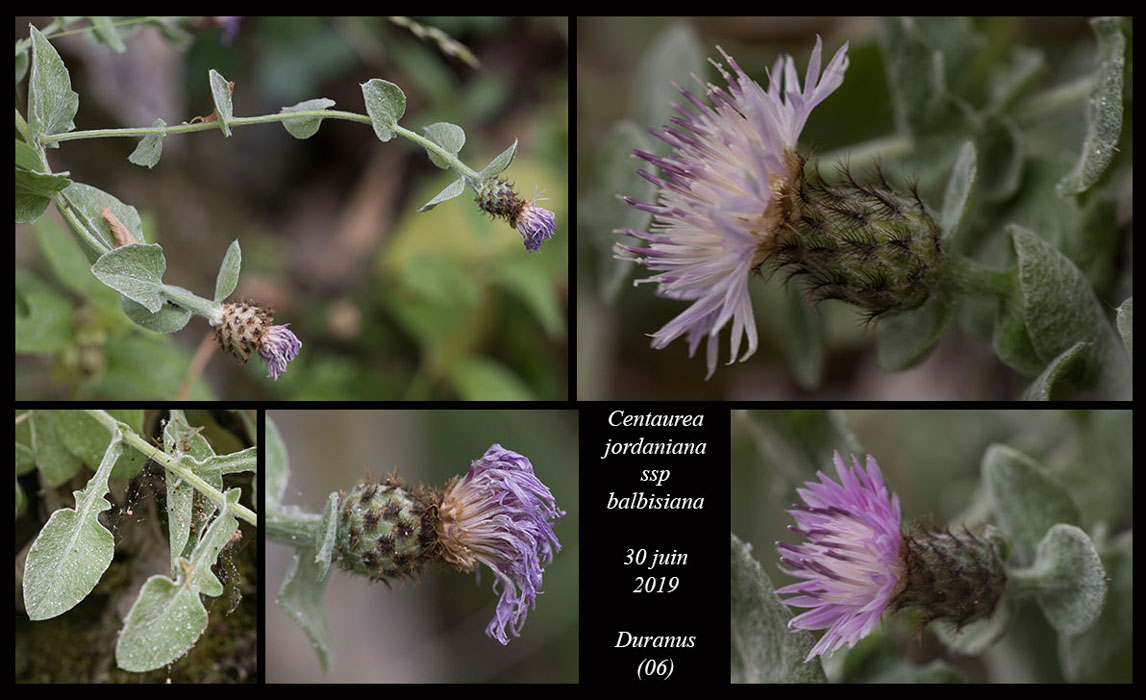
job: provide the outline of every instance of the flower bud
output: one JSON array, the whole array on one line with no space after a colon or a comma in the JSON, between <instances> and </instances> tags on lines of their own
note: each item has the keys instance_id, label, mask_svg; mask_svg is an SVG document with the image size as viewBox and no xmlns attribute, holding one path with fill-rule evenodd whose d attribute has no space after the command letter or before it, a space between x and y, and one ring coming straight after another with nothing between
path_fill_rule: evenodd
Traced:
<instances>
[{"instance_id":1,"label":"flower bud","mask_svg":"<svg viewBox=\"0 0 1146 700\"><path fill-rule=\"evenodd\" d=\"M410 490L395 476L382 483L361 483L343 497L339 512L336 559L341 567L387 583L392 579L399 580L420 574L428 561L434 558L437 520L436 495L421 488Z\"/></svg>"},{"instance_id":2,"label":"flower bud","mask_svg":"<svg viewBox=\"0 0 1146 700\"><path fill-rule=\"evenodd\" d=\"M947 621L960 628L970 622L991 617L1007 583L1004 565L993 543L966 530L962 532L923 530L904 534L899 556L903 564L903 577L900 582L900 589L890 602L891 609L914 608L924 615L924 624L935 620Z\"/></svg>"},{"instance_id":3,"label":"flower bud","mask_svg":"<svg viewBox=\"0 0 1146 700\"><path fill-rule=\"evenodd\" d=\"M790 278L803 277L816 300L838 299L862 308L871 320L884 314L913 309L925 302L935 284L942 259L940 228L914 189L906 193L893 189L879 173L879 184L860 185L845 166L841 168L841 182L831 185L818 176L807 178L802 167L796 168L797 178L786 190L785 224L778 229L770 259L777 269L786 269Z\"/></svg>"}]
</instances>

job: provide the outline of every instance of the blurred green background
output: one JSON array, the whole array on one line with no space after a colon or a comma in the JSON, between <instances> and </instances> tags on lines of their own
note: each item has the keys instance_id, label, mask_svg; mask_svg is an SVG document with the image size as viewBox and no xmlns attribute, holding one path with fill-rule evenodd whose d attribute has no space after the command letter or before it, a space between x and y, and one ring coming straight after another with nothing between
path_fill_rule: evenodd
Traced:
<instances>
[{"instance_id":1,"label":"blurred green background","mask_svg":"<svg viewBox=\"0 0 1146 700\"><path fill-rule=\"evenodd\" d=\"M578 397L588 399L775 400L800 399L927 400L1012 399L1030 381L1000 362L991 346L991 309L967 304L942 336L932 354L918 367L892 374L878 367L875 330L852 308L840 302L824 302L810 312L797 286L786 290L780 277L751 279L750 286L760 340L758 352L746 362L728 366L728 328L722 333L720 363L712 379L705 381L704 343L691 360L683 337L661 350L652 350L649 336L687 308L687 303L656 297L653 283L632 287L633 280L650 277L649 269L613 259L614 229L644 227L640 214L617 198L618 193L653 202L656 192L633 170L651 165L630 155L635 148L667 155L670 148L646 130L669 124L673 103L684 102L674 83L704 100L702 83L728 87L706 58L720 58L719 45L756 81L767 87L767 73L781 54L792 55L802 85L816 35L823 37L823 65L848 41L850 63L843 85L813 111L800 138L801 153L822 159L825 177L845 160L861 180L873 169L875 155L894 184L918 179L923 200L938 211L954 159L949 144L960 145L967 136L958 130L945 134L943 144L922 144L905 152L898 137L879 39L879 19L856 17L779 17L645 18L581 17L577 24ZM1014 220L1039 231L1084 270L1102 301L1112 309L1133 292L1130 251L1132 176L1109 176L1122 184L1092 198L1104 213L1101 226L1078 227L1080 203L1058 201L1053 186L1078 156L1083 134L1082 105L1013 126L1014 109L993 114L987 106L1013 64L1040 59L1023 96L1037 95L1072 82L1095 68L1096 38L1085 18L953 18L953 31L943 31L943 18L930 18L931 33L954 44L972 36L967 45L943 46L950 63L966 68L946 77L951 93L980 111L982 124L1004 123L1013 142L998 143L979 136L979 202L965 239L976 258L1002 270L1010 253L1004 225ZM1113 171L1132 172L1132 161L1124 156L1133 142L1128 120ZM803 349L822 340L824 355L812 357ZM993 199L1005 180L1011 189Z\"/></svg>"},{"instance_id":2,"label":"blurred green background","mask_svg":"<svg viewBox=\"0 0 1146 700\"><path fill-rule=\"evenodd\" d=\"M942 677L951 670L970 681L1057 682L1065 680L1061 658L1090 659L1072 680L1115 682L1130 680L1132 637L1132 561L1129 553L1132 534L1132 415L1130 411L932 411L859 410L835 412L809 411L734 411L732 418L732 532L753 546L754 555L776 588L797 580L779 572L775 541L798 543L800 538L786 528L794 522L786 510L800 499L795 489L814 479L817 470L838 481L831 453L837 449L848 465L853 450L863 464L866 453L875 456L889 489L899 497L904 524L967 526L977 532L990 514L980 490L980 463L989 444L1004 443L1039 461L1065 486L1081 515L1079 526L1092 536L1111 580L1103 615L1093 628L1069 642L1061 641L1030 598L1023 600L1008 632L979 656L965 657L947 652L928 627L919 635L905 614L885 615L883 623L849 655L846 648L824 663L830 679L861 681L915 678L936 660L945 663Z\"/></svg>"},{"instance_id":3,"label":"blurred green background","mask_svg":"<svg viewBox=\"0 0 1146 700\"><path fill-rule=\"evenodd\" d=\"M142 212L148 239L162 244L169 264L164 280L210 297L222 256L233 239L242 243L243 273L234 297L269 305L303 342L302 352L276 384L259 361L243 368L216 352L190 394L194 398L255 399L564 399L567 392L568 205L568 27L566 18L412 18L424 28L442 30L481 61L475 67L386 18L242 18L232 39L210 17L190 21L190 45L178 51L149 26L131 35L121 55L80 35L54 40L80 96L77 130L151 125L157 117L172 125L212 113L207 73L213 67L234 83L235 116L270 114L309 98L328 97L337 109L364 113L360 84L376 76L400 85L408 101L401 125L415 131L440 120L456 123L467 132L461 159L478 170L518 139L517 159L504 174L527 199L540 187L557 217L557 232L539 253L527 254L519 234L502 221L490 221L465 194L424 214L416 211L455 178L431 164L424 151L402 137L381 144L367 124L326 119L315 136L299 142L277 124L235 128L229 140L214 131L168 136L159 165L150 170L127 162L138 138L71 141L48 153L53 170L111 193ZM18 312L38 314L34 331L17 336L16 398L175 398L196 348L209 331L201 317L170 337L144 332L125 320L117 299L79 268L53 206L36 226L16 226ZM15 38L26 38L29 21L43 28L51 19L16 17ZM22 107L27 80L17 90Z\"/></svg>"},{"instance_id":4,"label":"blurred green background","mask_svg":"<svg viewBox=\"0 0 1146 700\"><path fill-rule=\"evenodd\" d=\"M268 542L266 556L266 678L268 682L576 682L578 676L579 560L579 516L577 414L573 411L268 411L268 418L275 422L288 450L291 474L283 502L320 513L330 491L349 490L369 472L377 480L395 470L410 483L438 487L464 472L495 442L529 458L539 479L551 489L558 506L567 513L554 528L562 547L544 573L543 591L526 621L521 635L503 646L483 633L494 612L498 597L491 590L494 577L484 569L477 584L473 575L451 572L425 574L420 583L385 585L339 571L330 578L325 598L335 657L330 673L324 675L307 636L273 601L294 551L286 546Z\"/></svg>"}]
</instances>

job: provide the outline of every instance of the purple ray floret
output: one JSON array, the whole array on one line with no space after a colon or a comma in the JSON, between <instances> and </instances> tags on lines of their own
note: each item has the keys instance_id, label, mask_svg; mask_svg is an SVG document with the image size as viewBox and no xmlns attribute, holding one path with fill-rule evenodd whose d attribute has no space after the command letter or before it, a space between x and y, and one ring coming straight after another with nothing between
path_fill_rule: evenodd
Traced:
<instances>
[{"instance_id":1,"label":"purple ray floret","mask_svg":"<svg viewBox=\"0 0 1146 700\"><path fill-rule=\"evenodd\" d=\"M789 512L798 525L789 529L805 537L806 541L798 545L777 543L782 571L803 581L777 589L776 594L794 596L783 600L787 605L810 609L789 621L789 627L804 630L827 629L804 662L818 655L832 653L845 644L851 647L873 630L904 578L901 557L901 513L898 498L886 488L878 465L873 457L867 456L865 471L854 454L849 468L837 453L833 456L839 483L818 471L819 482L810 481L797 491L807 505L795 504Z\"/></svg>"}]
</instances>

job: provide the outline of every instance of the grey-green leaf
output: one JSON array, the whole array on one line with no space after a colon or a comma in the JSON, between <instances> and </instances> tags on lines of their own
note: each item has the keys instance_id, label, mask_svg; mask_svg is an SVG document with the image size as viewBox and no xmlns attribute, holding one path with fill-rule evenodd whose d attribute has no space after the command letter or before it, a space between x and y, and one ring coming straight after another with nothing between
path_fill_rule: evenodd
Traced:
<instances>
[{"instance_id":1,"label":"grey-green leaf","mask_svg":"<svg viewBox=\"0 0 1146 700\"><path fill-rule=\"evenodd\" d=\"M465 143L465 131L459 126L446 122L437 122L423 128L423 132L427 138L453 155L457 155ZM437 167L445 169L450 168L450 163L432 151L427 150L430 159Z\"/></svg>"},{"instance_id":2,"label":"grey-green leaf","mask_svg":"<svg viewBox=\"0 0 1146 700\"><path fill-rule=\"evenodd\" d=\"M1051 626L1064 635L1078 634L1089 628L1102 612L1107 590L1106 573L1095 547L1087 534L1075 525L1055 524L1039 542L1034 564L1027 569L1013 571L1009 574L1017 588L1035 592L1036 600Z\"/></svg>"},{"instance_id":3,"label":"grey-green leaf","mask_svg":"<svg viewBox=\"0 0 1146 700\"><path fill-rule=\"evenodd\" d=\"M629 261L616 259L615 246L621 244L636 244L638 240L627 237L618 237L621 230L647 231L652 214L628 205L620 196L627 195L638 201L647 202L654 201L656 188L652 183L634 174L633 149L652 153L656 151L654 140L643 127L631 120L623 120L613 125L599 151L594 168L595 176L591 180L597 183L598 189L579 194L578 229L585 232L585 240L595 247L601 298L608 304L615 303L619 293L633 273L634 267Z\"/></svg>"},{"instance_id":4,"label":"grey-green leaf","mask_svg":"<svg viewBox=\"0 0 1146 700\"><path fill-rule=\"evenodd\" d=\"M785 347L789 365L792 369L797 382L803 387L810 390L818 388L822 380L825 352L824 342L825 324L823 314L812 313L802 294L786 294L785 308L788 331L785 335Z\"/></svg>"},{"instance_id":5,"label":"grey-green leaf","mask_svg":"<svg viewBox=\"0 0 1146 700\"><path fill-rule=\"evenodd\" d=\"M194 473L204 478L219 477L229 474L249 471L254 473L257 469L257 463L258 449L255 445L230 454L212 455L203 460L189 454L181 457L180 462L191 469Z\"/></svg>"},{"instance_id":6,"label":"grey-green leaf","mask_svg":"<svg viewBox=\"0 0 1146 700\"><path fill-rule=\"evenodd\" d=\"M814 636L806 630L791 631L786 627L792 613L776 595L771 582L752 555L751 548L731 533L731 682L739 683L827 682L819 658L803 662L816 643Z\"/></svg>"},{"instance_id":7,"label":"grey-green leaf","mask_svg":"<svg viewBox=\"0 0 1146 700\"><path fill-rule=\"evenodd\" d=\"M944 36L951 42L972 46L976 37L967 18L916 18L899 17L882 19L879 36L892 105L898 129L902 133L922 137L939 131L958 130L971 120L971 111L968 105L949 90L947 82L947 46L937 45L936 37Z\"/></svg>"},{"instance_id":8,"label":"grey-green leaf","mask_svg":"<svg viewBox=\"0 0 1146 700\"><path fill-rule=\"evenodd\" d=\"M464 192L465 186L465 181L464 177L459 177L428 202L419 209L420 212L430 211L439 204L459 196Z\"/></svg>"},{"instance_id":9,"label":"grey-green leaf","mask_svg":"<svg viewBox=\"0 0 1146 700\"><path fill-rule=\"evenodd\" d=\"M140 304L126 297L120 296L121 306L126 316L132 321L143 328L160 333L174 333L185 327L191 316L192 311L165 303L158 312L152 312Z\"/></svg>"},{"instance_id":10,"label":"grey-green leaf","mask_svg":"<svg viewBox=\"0 0 1146 700\"><path fill-rule=\"evenodd\" d=\"M515 139L512 145L506 149L491 161L479 174L479 179L483 181L500 173L507 169L512 163L516 154L516 150L519 142Z\"/></svg>"},{"instance_id":11,"label":"grey-green leaf","mask_svg":"<svg viewBox=\"0 0 1146 700\"><path fill-rule=\"evenodd\" d=\"M265 418L264 440L266 447L266 462L264 467L266 476L266 500L269 505L274 506L281 502L284 493L290 476L289 459L283 440L272 417L268 415Z\"/></svg>"},{"instance_id":12,"label":"grey-green leaf","mask_svg":"<svg viewBox=\"0 0 1146 700\"><path fill-rule=\"evenodd\" d=\"M276 602L299 626L311 641L324 671L330 667L333 657L333 648L324 606L325 587L329 579L322 577L313 547L296 547L296 551L286 574Z\"/></svg>"},{"instance_id":13,"label":"grey-green leaf","mask_svg":"<svg viewBox=\"0 0 1146 700\"><path fill-rule=\"evenodd\" d=\"M158 574L147 580L127 616L116 646L116 660L119 667L127 671L142 672L161 667L177 659L193 646L207 626L208 615L199 595L219 596L223 591L223 586L211 569L220 552L237 530L238 524L231 511L240 494L240 489L230 489L225 494L226 505L209 527L192 554L190 561L180 559L180 569L176 581Z\"/></svg>"},{"instance_id":14,"label":"grey-green leaf","mask_svg":"<svg viewBox=\"0 0 1146 700\"><path fill-rule=\"evenodd\" d=\"M112 22L111 17L105 16L89 16L95 37L98 42L111 48L118 53L124 53L127 49L123 39Z\"/></svg>"},{"instance_id":15,"label":"grey-green leaf","mask_svg":"<svg viewBox=\"0 0 1146 700\"><path fill-rule=\"evenodd\" d=\"M158 573L146 581L130 611L116 646L116 662L121 669L132 672L143 672L159 668L177 659L198 640L208 623L208 615L200 600L197 592L184 582L178 583Z\"/></svg>"},{"instance_id":16,"label":"grey-green leaf","mask_svg":"<svg viewBox=\"0 0 1146 700\"><path fill-rule=\"evenodd\" d=\"M374 130L378 138L384 142L389 141L394 135L394 128L405 112L406 99L402 90L396 85L387 81L375 78L361 84L367 113L371 119Z\"/></svg>"},{"instance_id":17,"label":"grey-green leaf","mask_svg":"<svg viewBox=\"0 0 1146 700\"><path fill-rule=\"evenodd\" d=\"M159 162L162 154L162 145L166 132L146 135L139 143L134 151L129 156L129 162L141 166L152 168ZM156 119L152 126L154 128L161 128L167 126L163 119Z\"/></svg>"},{"instance_id":18,"label":"grey-green leaf","mask_svg":"<svg viewBox=\"0 0 1146 700\"><path fill-rule=\"evenodd\" d=\"M101 282L119 292L126 297L140 304L152 313L158 312L164 304L160 291L162 287L162 278L166 265L162 249L158 244L131 244L115 248L103 255L92 265L92 272Z\"/></svg>"},{"instance_id":19,"label":"grey-green leaf","mask_svg":"<svg viewBox=\"0 0 1146 700\"><path fill-rule=\"evenodd\" d=\"M32 55L31 74L28 90L28 123L30 135L35 139L45 136L69 132L75 128L73 119L78 111L78 94L71 89L70 76L59 54L51 44L35 27L30 25L30 33L32 41ZM58 147L58 144L52 143L48 147Z\"/></svg>"},{"instance_id":20,"label":"grey-green leaf","mask_svg":"<svg viewBox=\"0 0 1146 700\"><path fill-rule=\"evenodd\" d=\"M54 419L59 437L69 451L89 465L98 465L102 460L111 441L112 437L105 426L83 410L58 410L51 412ZM145 455L137 450L132 449L123 452L114 466L111 474L111 478L130 478L140 473L147 459ZM111 410L106 412L137 432L142 431L144 415L142 410Z\"/></svg>"},{"instance_id":21,"label":"grey-green leaf","mask_svg":"<svg viewBox=\"0 0 1146 700\"><path fill-rule=\"evenodd\" d=\"M1110 672L1115 668L1128 670L1132 668L1133 631L1134 621L1131 613L1133 604L1133 541L1132 530L1127 530L1108 545L1100 546L1103 567L1106 571L1108 584L1105 603L1099 619L1081 634L1060 640L1059 649L1065 677L1071 681L1096 682L1110 681L1115 676Z\"/></svg>"},{"instance_id":22,"label":"grey-green leaf","mask_svg":"<svg viewBox=\"0 0 1146 700\"><path fill-rule=\"evenodd\" d=\"M1033 561L1037 545L1049 528L1058 523L1077 523L1079 519L1078 511L1064 486L1044 468L1029 457L1006 445L996 444L990 446L984 455L981 467L988 497L997 516L999 528L1012 538L1015 556L1020 564L1027 564Z\"/></svg>"},{"instance_id":23,"label":"grey-green leaf","mask_svg":"<svg viewBox=\"0 0 1146 700\"><path fill-rule=\"evenodd\" d=\"M71 479L79 470L83 462L71 452L59 435L54 411L37 411L30 417L30 440L35 462L43 479L52 487L57 487Z\"/></svg>"},{"instance_id":24,"label":"grey-green leaf","mask_svg":"<svg viewBox=\"0 0 1146 700\"><path fill-rule=\"evenodd\" d=\"M239 242L235 239L227 250L217 276L214 300L217 303L221 302L233 293L238 281L241 267L241 251Z\"/></svg>"},{"instance_id":25,"label":"grey-green leaf","mask_svg":"<svg viewBox=\"0 0 1146 700\"><path fill-rule=\"evenodd\" d=\"M1128 357L1132 358L1132 297L1125 300L1118 308L1116 318L1116 323L1120 334Z\"/></svg>"},{"instance_id":26,"label":"grey-green leaf","mask_svg":"<svg viewBox=\"0 0 1146 700\"><path fill-rule=\"evenodd\" d=\"M83 491L74 491L75 509L60 509L52 514L30 549L26 559L23 582L25 607L31 620L42 620L54 617L72 608L86 597L96 585L112 561L115 546L114 537L99 521L99 514L111 507L104 497L108 491L108 478L122 450L122 433L117 426L98 469Z\"/></svg>"},{"instance_id":27,"label":"grey-green leaf","mask_svg":"<svg viewBox=\"0 0 1146 700\"><path fill-rule=\"evenodd\" d=\"M961 149L954 168L948 182L944 198L941 222L944 238L950 240L958 231L967 217L973 203L976 183L976 150L973 142L967 141Z\"/></svg>"},{"instance_id":28,"label":"grey-green leaf","mask_svg":"<svg viewBox=\"0 0 1146 700\"><path fill-rule=\"evenodd\" d=\"M633 75L631 113L637 122L647 127L664 124L672 114L672 103L681 97L675 86L688 76L703 74L705 52L694 28L688 22L678 21L665 27L640 57Z\"/></svg>"},{"instance_id":29,"label":"grey-green leaf","mask_svg":"<svg viewBox=\"0 0 1146 700\"><path fill-rule=\"evenodd\" d=\"M14 210L16 223L33 223L40 217L51 202L51 195L69 186L73 182L68 178L69 172L48 174L16 168L15 173L15 203Z\"/></svg>"},{"instance_id":30,"label":"grey-green leaf","mask_svg":"<svg viewBox=\"0 0 1146 700\"><path fill-rule=\"evenodd\" d=\"M219 73L212 68L209 72L210 87L215 107L216 120L225 137L229 137L231 132L229 123L233 115L231 90L229 82Z\"/></svg>"},{"instance_id":31,"label":"grey-green leaf","mask_svg":"<svg viewBox=\"0 0 1146 700\"><path fill-rule=\"evenodd\" d=\"M306 139L314 135L319 129L323 119L318 117L285 120L282 123L285 129L296 139ZM334 100L326 98L317 98L301 102L295 105L282 108L281 112L286 113L319 111L328 109L336 104Z\"/></svg>"},{"instance_id":32,"label":"grey-green leaf","mask_svg":"<svg viewBox=\"0 0 1146 700\"><path fill-rule=\"evenodd\" d=\"M146 239L142 230L142 221L135 207L125 204L112 195L97 188L73 181L62 193L65 199L74 210L87 232L94 238L103 244L105 251L116 247L106 221L102 217L103 208L110 209L132 234L136 241L143 243Z\"/></svg>"},{"instance_id":33,"label":"grey-green leaf","mask_svg":"<svg viewBox=\"0 0 1146 700\"><path fill-rule=\"evenodd\" d=\"M193 509L196 490L175 471L169 469L164 471L166 480L170 559L172 576L178 573L178 561L180 557L189 556L193 542L189 544L190 532L199 530L213 514L215 508ZM214 450L202 435L200 429L190 426L182 410L173 410L164 428L163 434L164 452L181 460L198 460L203 463L215 456ZM215 488L222 490L222 476L203 473L202 478Z\"/></svg>"},{"instance_id":34,"label":"grey-green leaf","mask_svg":"<svg viewBox=\"0 0 1146 700\"><path fill-rule=\"evenodd\" d=\"M880 322L876 330L878 364L885 371L900 371L916 365L924 360L934 348L953 315L954 306L941 291L935 291L921 307L890 316Z\"/></svg>"},{"instance_id":35,"label":"grey-green leaf","mask_svg":"<svg viewBox=\"0 0 1146 700\"><path fill-rule=\"evenodd\" d=\"M316 535L315 563L318 569L319 579L325 579L328 575L335 549L338 526L338 510L341 500L339 492L331 492L328 497L327 503L324 509L320 527Z\"/></svg>"},{"instance_id":36,"label":"grey-green leaf","mask_svg":"<svg viewBox=\"0 0 1146 700\"><path fill-rule=\"evenodd\" d=\"M1056 192L1061 198L1085 192L1094 184L1106 169L1113 157L1121 134L1123 103L1123 72L1125 68L1125 42L1119 17L1093 18L1090 23L1098 39L1099 65L1094 75L1094 81L1085 110L1086 130L1081 153L1073 170L1058 183Z\"/></svg>"},{"instance_id":37,"label":"grey-green leaf","mask_svg":"<svg viewBox=\"0 0 1146 700\"><path fill-rule=\"evenodd\" d=\"M1023 393L1023 400L1049 401L1062 393L1069 393L1079 382L1079 378L1084 372L1084 358L1086 345L1083 341L1079 341L1052 360L1034 381Z\"/></svg>"},{"instance_id":38,"label":"grey-green leaf","mask_svg":"<svg viewBox=\"0 0 1146 700\"><path fill-rule=\"evenodd\" d=\"M1127 358L1111 324L1106 319L1103 308L1082 272L1072 262L1044 240L1027 229L1012 225L1010 229L1018 261L1018 277L1021 288L1024 320L1031 344L1044 362L1049 363L1080 340L1086 343L1085 364L1086 371L1081 373L1082 387L1097 386L1108 392L1130 391L1125 383L1128 373Z\"/></svg>"}]
</instances>

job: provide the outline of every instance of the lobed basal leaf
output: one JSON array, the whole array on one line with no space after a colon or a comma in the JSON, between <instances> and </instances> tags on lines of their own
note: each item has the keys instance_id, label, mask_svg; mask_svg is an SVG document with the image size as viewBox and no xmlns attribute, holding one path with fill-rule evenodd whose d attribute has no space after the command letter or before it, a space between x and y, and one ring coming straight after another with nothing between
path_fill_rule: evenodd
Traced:
<instances>
[{"instance_id":1,"label":"lobed basal leaf","mask_svg":"<svg viewBox=\"0 0 1146 700\"><path fill-rule=\"evenodd\" d=\"M83 491L74 491L75 509L61 509L52 514L30 549L26 558L23 582L24 606L32 620L48 619L68 611L84 599L96 585L112 561L115 546L114 537L98 520L99 514L111 507L104 497L108 491L108 478L122 450L122 432L117 426L97 471Z\"/></svg>"}]
</instances>

